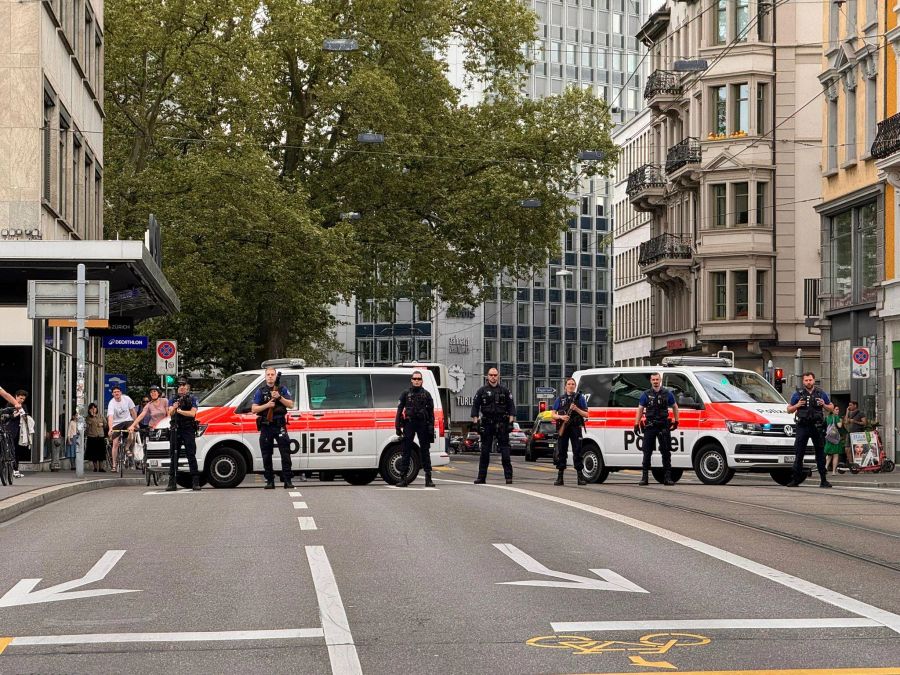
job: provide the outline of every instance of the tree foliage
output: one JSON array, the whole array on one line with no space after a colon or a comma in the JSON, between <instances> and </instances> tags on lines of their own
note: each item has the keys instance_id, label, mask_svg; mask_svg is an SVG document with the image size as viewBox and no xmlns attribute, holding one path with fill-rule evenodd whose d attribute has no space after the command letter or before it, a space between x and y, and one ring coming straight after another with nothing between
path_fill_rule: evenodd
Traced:
<instances>
[{"instance_id":1,"label":"tree foliage","mask_svg":"<svg viewBox=\"0 0 900 675\"><path fill-rule=\"evenodd\" d=\"M547 263L569 216L569 195L583 177L605 172L615 159L606 104L577 89L534 101L520 94L526 63L522 48L533 40L536 17L518 0L262 0L111 0L106 7L107 136L106 151L107 236L139 237L151 211L164 225L164 269L183 301L181 314L152 321L151 332L179 339L189 367L245 367L267 357L301 353L315 359L328 344L329 303L356 292L360 297L438 296L456 303L474 302L502 269L518 276ZM459 66L486 94L469 106L448 78L450 66ZM322 42L336 37L356 39L360 49L350 52L325 52ZM607 161L578 167L575 160L580 149L605 150ZM385 144L369 145L356 141L363 131L385 134ZM524 198L540 199L541 209L522 209ZM341 219L348 211L361 214L357 220Z\"/></svg>"}]
</instances>

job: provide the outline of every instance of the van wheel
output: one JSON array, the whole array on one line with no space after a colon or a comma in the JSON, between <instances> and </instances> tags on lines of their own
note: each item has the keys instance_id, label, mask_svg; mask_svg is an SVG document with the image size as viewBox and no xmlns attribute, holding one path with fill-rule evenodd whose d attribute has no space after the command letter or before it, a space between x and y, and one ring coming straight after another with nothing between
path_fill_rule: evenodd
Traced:
<instances>
[{"instance_id":1,"label":"van wheel","mask_svg":"<svg viewBox=\"0 0 900 675\"><path fill-rule=\"evenodd\" d=\"M665 470L660 467L651 468L651 472L656 482L663 484L664 480ZM670 468L670 477L672 482L676 483L683 477L683 469L679 468Z\"/></svg>"},{"instance_id":2,"label":"van wheel","mask_svg":"<svg viewBox=\"0 0 900 675\"><path fill-rule=\"evenodd\" d=\"M382 454L379 471L382 478L388 485L395 485L400 482L401 476L399 469L402 456L402 447L398 444L389 447ZM412 482L417 476L420 469L417 453L413 453L411 457L410 465L407 472L407 478L408 482Z\"/></svg>"},{"instance_id":3,"label":"van wheel","mask_svg":"<svg viewBox=\"0 0 900 675\"><path fill-rule=\"evenodd\" d=\"M352 485L366 485L372 482L377 477L378 471L376 470L356 470L354 471L347 471L343 472L343 477L345 481Z\"/></svg>"},{"instance_id":4,"label":"van wheel","mask_svg":"<svg viewBox=\"0 0 900 675\"><path fill-rule=\"evenodd\" d=\"M769 472L772 479L778 484L782 486L785 486L793 480L793 469L789 468L781 468L777 469L773 469ZM799 483L805 481L809 474L805 471L800 475Z\"/></svg>"},{"instance_id":5,"label":"van wheel","mask_svg":"<svg viewBox=\"0 0 900 675\"><path fill-rule=\"evenodd\" d=\"M609 471L602 458L602 455L596 446L591 445L584 448L582 455L583 463L583 475L588 483L602 483L609 477Z\"/></svg>"},{"instance_id":6,"label":"van wheel","mask_svg":"<svg viewBox=\"0 0 900 675\"><path fill-rule=\"evenodd\" d=\"M702 447L696 456L694 468L698 477L703 483L713 485L725 485L733 478L735 471L728 467L727 460L723 450L718 446L711 443Z\"/></svg>"},{"instance_id":7,"label":"van wheel","mask_svg":"<svg viewBox=\"0 0 900 675\"><path fill-rule=\"evenodd\" d=\"M207 458L204 476L213 488L233 488L240 484L246 475L246 462L241 453L232 448L224 447L212 451Z\"/></svg>"}]
</instances>

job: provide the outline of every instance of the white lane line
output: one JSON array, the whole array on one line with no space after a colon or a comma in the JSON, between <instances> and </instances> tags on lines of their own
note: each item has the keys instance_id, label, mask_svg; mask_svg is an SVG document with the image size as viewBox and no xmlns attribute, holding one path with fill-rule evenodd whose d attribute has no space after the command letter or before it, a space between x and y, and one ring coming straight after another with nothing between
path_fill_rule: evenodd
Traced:
<instances>
[{"instance_id":1,"label":"white lane line","mask_svg":"<svg viewBox=\"0 0 900 675\"><path fill-rule=\"evenodd\" d=\"M333 675L362 675L362 670L338 587L324 547L318 546L305 546L318 601L321 621L332 669Z\"/></svg>"},{"instance_id":2,"label":"white lane line","mask_svg":"<svg viewBox=\"0 0 900 675\"><path fill-rule=\"evenodd\" d=\"M316 525L313 517L298 517L298 520L301 530L318 530Z\"/></svg>"},{"instance_id":3,"label":"white lane line","mask_svg":"<svg viewBox=\"0 0 900 675\"><path fill-rule=\"evenodd\" d=\"M413 487L412 485L405 488L399 488L396 486L391 486L375 488L378 490L389 490L401 492L408 492L431 491L438 491L438 488Z\"/></svg>"},{"instance_id":4,"label":"white lane line","mask_svg":"<svg viewBox=\"0 0 900 675\"><path fill-rule=\"evenodd\" d=\"M184 642L287 639L323 637L325 634L322 628L227 631L155 633L76 634L72 635L22 636L13 638L9 645L20 646L90 644L140 642Z\"/></svg>"},{"instance_id":5,"label":"white lane line","mask_svg":"<svg viewBox=\"0 0 900 675\"><path fill-rule=\"evenodd\" d=\"M868 491L889 493L895 493L900 492L900 489L892 488L879 488L875 487L871 488L867 487L862 487L844 486L837 483L836 486L842 489L851 490Z\"/></svg>"},{"instance_id":6,"label":"white lane line","mask_svg":"<svg viewBox=\"0 0 900 675\"><path fill-rule=\"evenodd\" d=\"M302 497L302 494L300 492L292 491L293 492L289 492L289 496L293 498L298 498Z\"/></svg>"},{"instance_id":7,"label":"white lane line","mask_svg":"<svg viewBox=\"0 0 900 675\"><path fill-rule=\"evenodd\" d=\"M568 622L551 622L552 630L558 633L607 631L646 630L701 630L724 629L803 629L881 627L882 623L870 619L849 617L845 618L772 619L716 619L670 620L602 621Z\"/></svg>"},{"instance_id":8,"label":"white lane line","mask_svg":"<svg viewBox=\"0 0 900 675\"><path fill-rule=\"evenodd\" d=\"M866 617L900 634L900 616L824 587L705 543L666 529L624 515L559 497L521 488L487 484L488 488L512 491L568 506L644 531L757 575L814 598L860 616ZM467 483L463 481L452 481L443 479L447 482Z\"/></svg>"},{"instance_id":9,"label":"white lane line","mask_svg":"<svg viewBox=\"0 0 900 675\"><path fill-rule=\"evenodd\" d=\"M178 494L194 494L193 490L182 489L175 491L168 491L164 490L148 491L142 494L146 495L165 495L169 494L173 495Z\"/></svg>"},{"instance_id":10,"label":"white lane line","mask_svg":"<svg viewBox=\"0 0 900 675\"><path fill-rule=\"evenodd\" d=\"M292 502L295 509L307 509L308 507L306 502L304 501L300 501L296 502Z\"/></svg>"}]
</instances>

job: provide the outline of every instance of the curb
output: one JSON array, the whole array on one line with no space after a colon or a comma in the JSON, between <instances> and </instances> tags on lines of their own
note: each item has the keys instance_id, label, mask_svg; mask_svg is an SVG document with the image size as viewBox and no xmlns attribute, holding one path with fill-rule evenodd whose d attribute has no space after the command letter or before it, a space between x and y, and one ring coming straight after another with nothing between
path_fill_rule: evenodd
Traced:
<instances>
[{"instance_id":1,"label":"curb","mask_svg":"<svg viewBox=\"0 0 900 675\"><path fill-rule=\"evenodd\" d=\"M116 478L114 479L100 479L50 486L15 495L0 501L0 524L29 511L76 494L111 487L142 485L146 481L142 478Z\"/></svg>"}]
</instances>

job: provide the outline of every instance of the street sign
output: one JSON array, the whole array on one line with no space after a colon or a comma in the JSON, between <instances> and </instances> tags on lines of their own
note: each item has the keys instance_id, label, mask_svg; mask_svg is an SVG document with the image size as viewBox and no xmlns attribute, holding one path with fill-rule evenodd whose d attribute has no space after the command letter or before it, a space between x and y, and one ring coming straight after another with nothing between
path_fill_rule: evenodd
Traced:
<instances>
[{"instance_id":1,"label":"street sign","mask_svg":"<svg viewBox=\"0 0 900 675\"><path fill-rule=\"evenodd\" d=\"M104 380L104 405L100 415L105 417L106 408L112 397L111 391L112 387L117 386L121 389L123 394L127 394L127 376L124 374L114 374L106 373Z\"/></svg>"},{"instance_id":2,"label":"street sign","mask_svg":"<svg viewBox=\"0 0 900 675\"><path fill-rule=\"evenodd\" d=\"M90 336L133 336L135 331L134 326L135 322L133 317L120 317L110 318L106 327L102 328L92 328L89 332Z\"/></svg>"},{"instance_id":3,"label":"street sign","mask_svg":"<svg viewBox=\"0 0 900 675\"><path fill-rule=\"evenodd\" d=\"M535 395L538 400L550 400L556 397L554 396L556 395L552 394L539 393Z\"/></svg>"},{"instance_id":4,"label":"street sign","mask_svg":"<svg viewBox=\"0 0 900 675\"><path fill-rule=\"evenodd\" d=\"M538 386L535 389L535 393L539 395L543 394L548 395L552 395L556 393L556 389L552 387Z\"/></svg>"},{"instance_id":5,"label":"street sign","mask_svg":"<svg viewBox=\"0 0 900 675\"><path fill-rule=\"evenodd\" d=\"M870 352L868 348L859 346L852 349L851 364L851 375L852 379L868 379L870 367Z\"/></svg>"},{"instance_id":6,"label":"street sign","mask_svg":"<svg viewBox=\"0 0 900 675\"><path fill-rule=\"evenodd\" d=\"M28 280L28 294L27 315L29 319L75 319L77 310L77 281L60 281ZM85 319L109 319L109 281L92 280L85 283Z\"/></svg>"},{"instance_id":7,"label":"street sign","mask_svg":"<svg viewBox=\"0 0 900 675\"><path fill-rule=\"evenodd\" d=\"M106 349L137 349L141 350L146 349L149 345L149 338L146 336L104 336L102 339L102 346Z\"/></svg>"},{"instance_id":8,"label":"street sign","mask_svg":"<svg viewBox=\"0 0 900 675\"><path fill-rule=\"evenodd\" d=\"M177 375L177 363L178 359L177 346L177 342L172 340L158 340L156 344L156 371L157 375Z\"/></svg>"}]
</instances>

